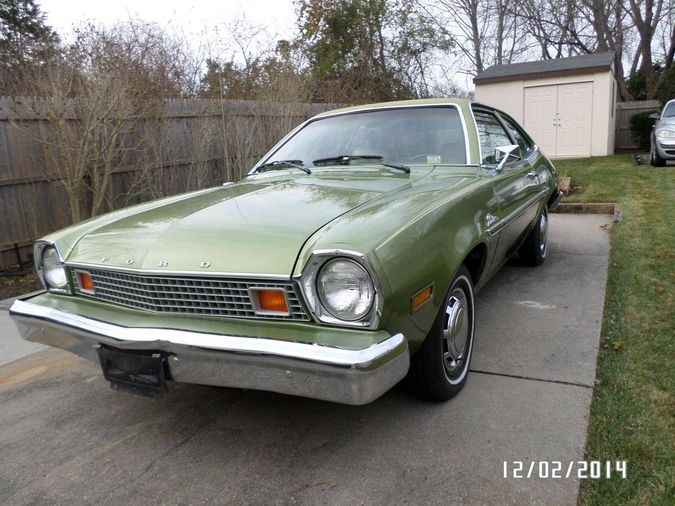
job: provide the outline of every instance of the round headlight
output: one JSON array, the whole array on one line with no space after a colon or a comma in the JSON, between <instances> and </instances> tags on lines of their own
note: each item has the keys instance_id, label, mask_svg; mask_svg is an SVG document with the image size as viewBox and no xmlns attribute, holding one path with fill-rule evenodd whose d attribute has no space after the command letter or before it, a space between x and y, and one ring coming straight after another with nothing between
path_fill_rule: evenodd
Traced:
<instances>
[{"instance_id":1,"label":"round headlight","mask_svg":"<svg viewBox=\"0 0 675 506\"><path fill-rule=\"evenodd\" d=\"M67 284L67 278L65 270L60 260L58 253L54 247L49 247L44 250L42 257L42 266L44 279L50 287L60 289L66 288Z\"/></svg>"},{"instance_id":2,"label":"round headlight","mask_svg":"<svg viewBox=\"0 0 675 506\"><path fill-rule=\"evenodd\" d=\"M317 277L317 290L321 303L329 313L340 320L351 321L359 320L368 314L373 304L375 296L375 290L373 282L369 274L359 263L343 258L337 258L327 262L321 269Z\"/></svg>"}]
</instances>

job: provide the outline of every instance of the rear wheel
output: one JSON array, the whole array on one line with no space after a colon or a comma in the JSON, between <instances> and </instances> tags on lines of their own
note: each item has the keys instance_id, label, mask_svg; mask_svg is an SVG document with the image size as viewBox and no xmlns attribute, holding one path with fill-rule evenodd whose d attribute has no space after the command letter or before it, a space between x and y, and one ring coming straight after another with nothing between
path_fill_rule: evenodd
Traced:
<instances>
[{"instance_id":1,"label":"rear wheel","mask_svg":"<svg viewBox=\"0 0 675 506\"><path fill-rule=\"evenodd\" d=\"M466 267L462 266L453 281L433 326L419 350L411 357L411 365L408 377L408 382L415 395L432 401L445 401L457 394L463 387L466 382L473 348L474 332L474 298L471 277Z\"/></svg>"},{"instance_id":2,"label":"rear wheel","mask_svg":"<svg viewBox=\"0 0 675 506\"><path fill-rule=\"evenodd\" d=\"M519 259L524 265L537 266L543 264L546 258L548 249L548 210L544 208L536 223L530 231L519 250Z\"/></svg>"}]
</instances>

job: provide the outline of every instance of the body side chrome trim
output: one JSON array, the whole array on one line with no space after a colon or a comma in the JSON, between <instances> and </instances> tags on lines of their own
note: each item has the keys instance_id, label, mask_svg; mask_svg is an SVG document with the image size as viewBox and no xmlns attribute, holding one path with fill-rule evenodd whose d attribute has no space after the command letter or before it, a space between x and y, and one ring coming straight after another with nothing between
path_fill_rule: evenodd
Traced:
<instances>
[{"instance_id":1,"label":"body side chrome trim","mask_svg":"<svg viewBox=\"0 0 675 506\"><path fill-rule=\"evenodd\" d=\"M540 201L549 191L547 188L532 197L527 201L500 221L487 228L487 233L491 236L496 234L518 217L534 204Z\"/></svg>"}]
</instances>

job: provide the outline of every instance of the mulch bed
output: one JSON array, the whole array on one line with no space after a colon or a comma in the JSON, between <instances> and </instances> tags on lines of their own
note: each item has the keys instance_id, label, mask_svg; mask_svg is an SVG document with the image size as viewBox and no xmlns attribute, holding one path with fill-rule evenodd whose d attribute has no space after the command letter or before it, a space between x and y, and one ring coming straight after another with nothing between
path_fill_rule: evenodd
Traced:
<instances>
[{"instance_id":1,"label":"mulch bed","mask_svg":"<svg viewBox=\"0 0 675 506\"><path fill-rule=\"evenodd\" d=\"M0 300L2 300L18 296L39 290L43 288L35 273L32 271L26 274L10 273L12 274L0 273Z\"/></svg>"}]
</instances>

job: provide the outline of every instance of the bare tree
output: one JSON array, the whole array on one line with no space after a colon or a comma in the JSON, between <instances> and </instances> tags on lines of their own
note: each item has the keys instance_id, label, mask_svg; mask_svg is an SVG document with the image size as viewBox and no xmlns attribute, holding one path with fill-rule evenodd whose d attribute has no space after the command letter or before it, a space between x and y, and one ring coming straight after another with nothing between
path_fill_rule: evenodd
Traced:
<instances>
[{"instance_id":1,"label":"bare tree","mask_svg":"<svg viewBox=\"0 0 675 506\"><path fill-rule=\"evenodd\" d=\"M514 14L522 19L525 24L527 35L535 40L540 52L541 58L546 59L600 52L614 51L617 79L622 96L630 96L623 78L624 35L626 28L624 21L626 15L622 0L517 0L514 4Z\"/></svg>"},{"instance_id":2,"label":"bare tree","mask_svg":"<svg viewBox=\"0 0 675 506\"><path fill-rule=\"evenodd\" d=\"M663 18L657 27L655 36L659 48L659 52L664 55L663 64L664 69L668 68L673 64L673 60L675 56L675 0L668 0L664 2L663 11Z\"/></svg>"},{"instance_id":3,"label":"bare tree","mask_svg":"<svg viewBox=\"0 0 675 506\"><path fill-rule=\"evenodd\" d=\"M647 90L647 96L651 98L656 96L657 77L655 71L652 56L652 43L655 32L661 17L663 4L663 0L629 0L629 14L632 19L640 39L639 48L639 57L641 61L640 67L644 73Z\"/></svg>"},{"instance_id":4,"label":"bare tree","mask_svg":"<svg viewBox=\"0 0 675 506\"><path fill-rule=\"evenodd\" d=\"M185 85L183 68L175 65L180 60L176 45L170 45L171 39L155 25L130 22L105 29L89 25L79 30L77 40L61 52L62 56L38 68L32 67L20 87L28 97L19 101L13 123L15 127L42 147L40 165L46 178L61 186L66 192L72 222L89 215L94 216L116 206L111 189L113 174L131 165L147 147L145 138L140 134L142 122L161 113L163 100L168 95L179 95ZM35 117L37 126L29 129L21 120L21 114ZM89 202L88 209L83 208L84 202ZM82 199L87 191L90 199Z\"/></svg>"},{"instance_id":5,"label":"bare tree","mask_svg":"<svg viewBox=\"0 0 675 506\"><path fill-rule=\"evenodd\" d=\"M463 57L468 61L469 65L465 70L474 75L489 66L510 63L528 51L530 42L523 37L525 26L522 17L516 15L515 0L437 0L435 1L418 1L419 8L436 27L452 39Z\"/></svg>"},{"instance_id":6,"label":"bare tree","mask_svg":"<svg viewBox=\"0 0 675 506\"><path fill-rule=\"evenodd\" d=\"M20 121L14 119L13 124L40 144L42 148L41 167L45 176L64 188L68 201L72 221L79 221L84 215L82 208L82 192L86 187L91 193L91 206L88 215L96 215L106 208L112 173L127 160L128 148L124 141L132 126L137 113L122 84L122 76L83 81L78 73L67 66L53 66L40 75L44 78L34 80L35 87L45 93L44 98L20 98L20 105L37 119L37 128L28 131ZM74 98L71 94L77 86L78 92Z\"/></svg>"},{"instance_id":7,"label":"bare tree","mask_svg":"<svg viewBox=\"0 0 675 506\"><path fill-rule=\"evenodd\" d=\"M610 51L615 53L614 68L619 91L623 99L633 99L626 82L626 74L633 75L639 70L644 72L648 96L654 96L657 84L656 63L671 66L675 53L675 2L671 0L417 0L419 8L437 28L453 38L464 73L475 75L489 66L537 58L548 59Z\"/></svg>"}]
</instances>

